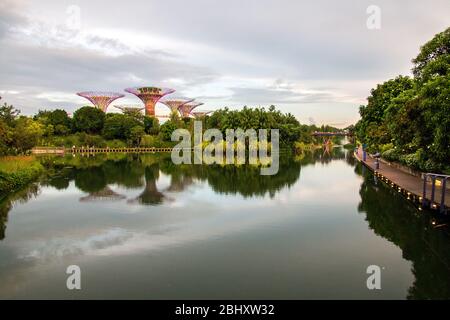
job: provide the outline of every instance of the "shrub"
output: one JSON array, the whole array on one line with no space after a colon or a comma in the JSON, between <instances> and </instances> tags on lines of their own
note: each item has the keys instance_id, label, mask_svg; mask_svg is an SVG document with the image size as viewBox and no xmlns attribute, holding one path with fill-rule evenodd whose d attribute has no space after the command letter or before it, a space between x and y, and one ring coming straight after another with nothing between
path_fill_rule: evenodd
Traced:
<instances>
[{"instance_id":1,"label":"shrub","mask_svg":"<svg viewBox=\"0 0 450 320\"><path fill-rule=\"evenodd\" d=\"M399 152L395 149L390 149L385 151L381 154L383 158L389 161L398 161L400 156Z\"/></svg>"},{"instance_id":2,"label":"shrub","mask_svg":"<svg viewBox=\"0 0 450 320\"><path fill-rule=\"evenodd\" d=\"M0 193L12 192L18 190L37 178L42 173L44 168L38 161L34 161L34 157L8 157L0 160Z\"/></svg>"},{"instance_id":3,"label":"shrub","mask_svg":"<svg viewBox=\"0 0 450 320\"><path fill-rule=\"evenodd\" d=\"M123 141L116 139L112 139L114 140L107 140L106 142L106 146L110 148L123 148L127 146L127 144Z\"/></svg>"}]
</instances>

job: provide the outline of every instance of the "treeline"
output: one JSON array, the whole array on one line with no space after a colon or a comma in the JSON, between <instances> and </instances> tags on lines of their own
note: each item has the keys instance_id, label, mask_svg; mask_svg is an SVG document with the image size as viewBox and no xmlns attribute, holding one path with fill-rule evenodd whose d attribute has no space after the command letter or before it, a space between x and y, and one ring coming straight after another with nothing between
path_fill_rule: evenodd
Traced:
<instances>
[{"instance_id":1,"label":"treeline","mask_svg":"<svg viewBox=\"0 0 450 320\"><path fill-rule=\"evenodd\" d=\"M51 110L41 110L32 117L20 115L20 111L5 103L0 109L0 155L23 154L35 146L72 147L72 146L121 147L129 146L162 147L172 146L176 143L171 142L171 134L175 129L182 128L193 131L194 118L180 118L177 113L171 114L170 119L161 125L156 117L145 116L140 112L132 110L127 110L122 113L105 113L98 109L88 106L82 107L74 112L73 117L69 117L66 111L61 109ZM328 126L303 125L290 113L285 114L270 106L267 110L263 108L253 108L245 107L240 110L231 110L226 108L215 111L211 116L204 116L197 119L203 121L203 129L216 128L220 130L225 134L226 129L280 129L280 146L285 147L293 147L295 143L312 144L320 144L321 140L312 136L313 131L335 131L339 129Z\"/></svg>"},{"instance_id":2,"label":"treeline","mask_svg":"<svg viewBox=\"0 0 450 320\"><path fill-rule=\"evenodd\" d=\"M423 45L417 57L412 60L413 66L413 77L401 76L378 85L371 92L367 105L359 107L361 118L355 126L356 135L360 142L367 144L369 152L381 152L383 157L389 160L398 161L413 168L426 171L450 172L450 27L443 32L438 34L430 41Z\"/></svg>"}]
</instances>

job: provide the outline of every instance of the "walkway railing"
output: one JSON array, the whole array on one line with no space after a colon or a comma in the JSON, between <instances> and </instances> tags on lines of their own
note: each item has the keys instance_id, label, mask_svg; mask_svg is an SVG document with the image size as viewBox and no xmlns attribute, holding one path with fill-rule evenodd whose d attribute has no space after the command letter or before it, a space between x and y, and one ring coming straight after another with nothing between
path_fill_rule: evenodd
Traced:
<instances>
[{"instance_id":1,"label":"walkway railing","mask_svg":"<svg viewBox=\"0 0 450 320\"><path fill-rule=\"evenodd\" d=\"M440 181L441 187L440 204L439 204L441 213L445 211L445 202L446 190L447 180L450 179L450 175L437 174L433 173L423 173L423 186L422 205L425 206L427 201L426 199L427 191L427 183L430 178L431 180L431 185L430 206L433 207L435 206L436 181Z\"/></svg>"}]
</instances>

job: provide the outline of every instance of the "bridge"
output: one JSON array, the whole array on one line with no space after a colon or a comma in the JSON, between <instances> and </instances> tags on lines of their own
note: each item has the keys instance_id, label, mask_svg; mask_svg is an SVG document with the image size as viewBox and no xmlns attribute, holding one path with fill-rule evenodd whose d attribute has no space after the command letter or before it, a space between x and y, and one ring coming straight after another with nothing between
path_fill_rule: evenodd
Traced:
<instances>
[{"instance_id":1,"label":"bridge","mask_svg":"<svg viewBox=\"0 0 450 320\"><path fill-rule=\"evenodd\" d=\"M350 136L353 134L349 134L351 133L345 131L337 132L323 132L315 131L311 134L314 136Z\"/></svg>"}]
</instances>

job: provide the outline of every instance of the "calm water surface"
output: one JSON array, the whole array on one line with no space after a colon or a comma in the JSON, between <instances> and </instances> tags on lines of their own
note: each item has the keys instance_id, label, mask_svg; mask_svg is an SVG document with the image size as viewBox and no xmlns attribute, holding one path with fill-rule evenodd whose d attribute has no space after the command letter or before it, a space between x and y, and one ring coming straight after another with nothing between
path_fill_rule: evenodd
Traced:
<instances>
[{"instance_id":1,"label":"calm water surface","mask_svg":"<svg viewBox=\"0 0 450 320\"><path fill-rule=\"evenodd\" d=\"M320 152L296 157L285 155L281 156L280 171L276 176L259 176L259 168L248 166L175 166L165 154L127 155L114 154L91 157L44 157L40 160L49 168L48 175L40 181L0 202L0 298L122 298L167 299L239 298L248 299L307 299L322 298L353 299L417 299L450 297L450 242L446 222L417 209L400 195L375 180L342 149L335 149L331 155ZM82 273L82 291L66 290L66 267L73 264L80 266ZM366 286L366 267L374 264L382 267L382 290L369 291Z\"/></svg>"}]
</instances>

